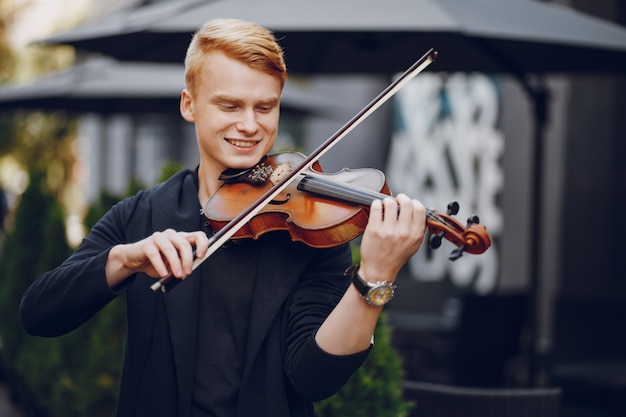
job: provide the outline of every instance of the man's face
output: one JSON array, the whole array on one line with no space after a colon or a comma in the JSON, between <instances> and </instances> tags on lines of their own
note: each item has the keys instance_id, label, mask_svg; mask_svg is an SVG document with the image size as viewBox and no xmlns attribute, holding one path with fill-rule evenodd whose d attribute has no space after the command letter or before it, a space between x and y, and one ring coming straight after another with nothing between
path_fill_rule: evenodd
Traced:
<instances>
[{"instance_id":1,"label":"man's face","mask_svg":"<svg viewBox=\"0 0 626 417\"><path fill-rule=\"evenodd\" d=\"M185 120L195 123L201 163L209 166L212 173L219 173L228 168L248 168L255 165L272 148L278 132L279 108L282 87L279 79L254 69L219 52L212 52L204 58L205 64L200 72L193 92L184 89L181 98L181 113Z\"/></svg>"}]
</instances>

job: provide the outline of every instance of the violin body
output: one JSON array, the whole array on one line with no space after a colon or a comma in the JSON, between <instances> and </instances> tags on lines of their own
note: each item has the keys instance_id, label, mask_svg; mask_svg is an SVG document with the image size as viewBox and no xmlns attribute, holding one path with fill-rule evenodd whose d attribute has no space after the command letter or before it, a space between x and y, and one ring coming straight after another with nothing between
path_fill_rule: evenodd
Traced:
<instances>
[{"instance_id":1,"label":"violin body","mask_svg":"<svg viewBox=\"0 0 626 417\"><path fill-rule=\"evenodd\" d=\"M251 238L255 239L265 233L280 230L287 230L294 241L300 241L310 246L321 248L336 246L354 239L363 232L368 220L368 208L323 195L306 192L297 189L302 177L298 177L294 181L255 216L232 236L232 239ZM271 167L272 173L278 173L274 179L271 174L263 181L250 180L246 175L239 176L240 180L236 182L226 182L207 202L204 212L214 230L219 230L271 188L281 176L280 172L298 167L305 159L304 155L294 152L285 152L269 156L261 162L262 166L250 171L251 176L260 169ZM305 171L305 175L323 175L329 179L349 186L388 193L384 174L380 171L372 169L344 169L336 173L323 174L317 162L311 170Z\"/></svg>"}]
</instances>

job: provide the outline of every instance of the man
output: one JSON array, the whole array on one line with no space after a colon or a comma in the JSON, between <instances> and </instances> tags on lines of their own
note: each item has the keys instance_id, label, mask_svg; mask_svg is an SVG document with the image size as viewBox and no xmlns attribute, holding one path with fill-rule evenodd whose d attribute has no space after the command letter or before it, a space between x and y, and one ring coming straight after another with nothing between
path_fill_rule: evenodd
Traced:
<instances>
[{"instance_id":1,"label":"man","mask_svg":"<svg viewBox=\"0 0 626 417\"><path fill-rule=\"evenodd\" d=\"M360 269L352 278L344 273L352 261L348 244L321 250L291 241L286 232L269 232L256 239L240 239L222 247L192 272L193 259L207 253L209 228L201 209L222 184L219 176L224 170L254 167L271 149L278 132L280 95L287 75L282 51L270 32L254 24L237 20L212 20L194 35L186 56L186 89L181 93L180 111L184 119L195 124L201 164L194 170L184 170L162 184L119 203L97 223L78 250L59 267L41 276L23 296L20 312L26 330L35 335L56 336L77 328L119 294L126 293L128 321L126 353L117 416L265 416L270 417L313 416L312 403L335 393L364 360L372 346L372 334L397 273L422 242L425 230L425 210L422 204L403 195L374 202L362 241ZM187 279L171 291L154 293L148 288L155 278L171 277ZM381 281L383 301L363 299L370 283Z\"/></svg>"}]
</instances>

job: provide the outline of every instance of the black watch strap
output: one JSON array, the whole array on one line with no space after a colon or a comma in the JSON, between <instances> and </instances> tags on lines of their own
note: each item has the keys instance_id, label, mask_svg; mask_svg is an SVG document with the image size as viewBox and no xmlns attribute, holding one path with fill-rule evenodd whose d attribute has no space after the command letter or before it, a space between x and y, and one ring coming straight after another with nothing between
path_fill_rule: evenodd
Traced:
<instances>
[{"instance_id":1,"label":"black watch strap","mask_svg":"<svg viewBox=\"0 0 626 417\"><path fill-rule=\"evenodd\" d=\"M366 297L373 286L367 282L361 277L359 273L360 267L359 265L354 265L348 269L345 274L351 276L351 280L353 284L359 292L361 296Z\"/></svg>"},{"instance_id":2,"label":"black watch strap","mask_svg":"<svg viewBox=\"0 0 626 417\"><path fill-rule=\"evenodd\" d=\"M363 297L367 295L371 287L360 277L359 272L359 265L355 265L346 270L345 275L350 275L352 283Z\"/></svg>"}]
</instances>

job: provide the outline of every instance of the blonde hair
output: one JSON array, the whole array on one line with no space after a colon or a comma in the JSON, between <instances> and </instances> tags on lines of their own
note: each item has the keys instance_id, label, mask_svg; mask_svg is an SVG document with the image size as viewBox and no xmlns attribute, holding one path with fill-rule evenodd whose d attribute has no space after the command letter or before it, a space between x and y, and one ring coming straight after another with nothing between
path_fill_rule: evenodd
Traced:
<instances>
[{"instance_id":1,"label":"blonde hair","mask_svg":"<svg viewBox=\"0 0 626 417\"><path fill-rule=\"evenodd\" d=\"M194 35L188 48L185 60L185 78L188 89L192 92L202 67L204 56L211 51L218 50L230 57L246 64L255 69L279 78L282 86L287 78L287 71L283 52L272 32L256 24L236 19L214 19L204 24Z\"/></svg>"}]
</instances>

